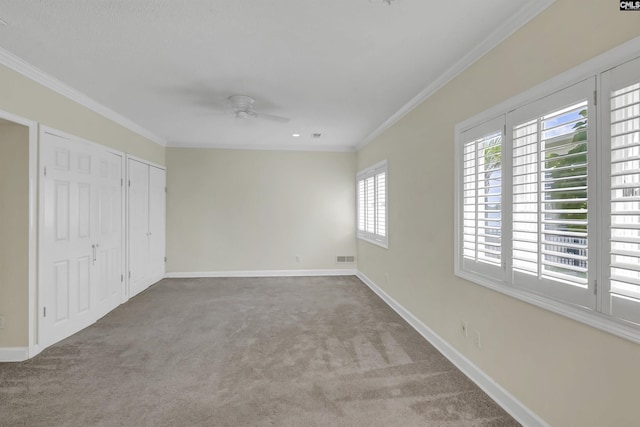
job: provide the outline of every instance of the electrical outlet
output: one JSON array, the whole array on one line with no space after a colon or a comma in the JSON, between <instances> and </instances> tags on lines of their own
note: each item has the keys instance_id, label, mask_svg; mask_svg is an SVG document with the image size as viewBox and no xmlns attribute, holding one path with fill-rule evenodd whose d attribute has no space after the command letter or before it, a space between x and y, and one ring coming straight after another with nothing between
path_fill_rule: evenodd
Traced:
<instances>
[{"instance_id":1,"label":"electrical outlet","mask_svg":"<svg viewBox=\"0 0 640 427\"><path fill-rule=\"evenodd\" d=\"M473 342L475 347L479 349L481 349L481 342L480 335L478 331L474 330L472 336L473 334Z\"/></svg>"},{"instance_id":2,"label":"electrical outlet","mask_svg":"<svg viewBox=\"0 0 640 427\"><path fill-rule=\"evenodd\" d=\"M461 321L460 324L460 333L465 337L469 336L468 335L467 323L465 321Z\"/></svg>"},{"instance_id":3,"label":"electrical outlet","mask_svg":"<svg viewBox=\"0 0 640 427\"><path fill-rule=\"evenodd\" d=\"M0 330L4 329L5 327L5 318L4 316L0 316Z\"/></svg>"}]
</instances>

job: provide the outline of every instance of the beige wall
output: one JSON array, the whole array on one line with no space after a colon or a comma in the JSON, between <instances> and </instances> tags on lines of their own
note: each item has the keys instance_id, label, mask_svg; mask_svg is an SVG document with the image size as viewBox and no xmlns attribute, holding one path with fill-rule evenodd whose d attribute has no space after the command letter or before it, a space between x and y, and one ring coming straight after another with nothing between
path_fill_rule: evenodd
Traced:
<instances>
[{"instance_id":1,"label":"beige wall","mask_svg":"<svg viewBox=\"0 0 640 427\"><path fill-rule=\"evenodd\" d=\"M356 268L353 264L335 264L335 255L355 255L355 153L301 152L248 150L187 149L169 148L167 152L167 272L203 272L260 270Z\"/></svg>"},{"instance_id":2,"label":"beige wall","mask_svg":"<svg viewBox=\"0 0 640 427\"><path fill-rule=\"evenodd\" d=\"M165 165L165 148L100 115L12 70L0 64L0 109L74 135L145 159L160 164Z\"/></svg>"},{"instance_id":3,"label":"beige wall","mask_svg":"<svg viewBox=\"0 0 640 427\"><path fill-rule=\"evenodd\" d=\"M29 247L29 141L28 128L0 120L0 315L5 317L5 328L0 330L0 347L19 347L28 345L28 283L29 267L28 263Z\"/></svg>"},{"instance_id":4,"label":"beige wall","mask_svg":"<svg viewBox=\"0 0 640 427\"><path fill-rule=\"evenodd\" d=\"M456 124L640 34L640 13L619 12L617 2L597 1L558 0L553 5L358 153L358 169L387 158L389 162L390 229L388 250L358 240L359 269L405 307L536 413L553 426L638 426L637 392L640 381L640 346L460 279L453 275L454 229L454 128ZM468 321L469 329L480 332L482 347L477 350L470 339L459 334L460 320Z\"/></svg>"}]
</instances>

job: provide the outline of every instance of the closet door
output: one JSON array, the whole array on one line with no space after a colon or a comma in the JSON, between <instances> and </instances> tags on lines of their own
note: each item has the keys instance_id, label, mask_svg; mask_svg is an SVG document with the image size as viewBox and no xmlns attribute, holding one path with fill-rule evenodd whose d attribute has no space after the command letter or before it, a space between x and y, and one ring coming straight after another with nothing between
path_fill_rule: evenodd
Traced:
<instances>
[{"instance_id":1,"label":"closet door","mask_svg":"<svg viewBox=\"0 0 640 427\"><path fill-rule=\"evenodd\" d=\"M52 131L41 133L40 146L40 166L41 172L40 193L39 276L39 296L40 342L45 347L59 341L91 324L121 303L123 295L123 187L123 158L121 154L111 152L105 147L59 135Z\"/></svg>"},{"instance_id":2,"label":"closet door","mask_svg":"<svg viewBox=\"0 0 640 427\"><path fill-rule=\"evenodd\" d=\"M95 302L98 308L98 317L106 314L122 302L124 289L124 197L123 180L124 160L122 155L106 151L100 153L98 157L98 209L97 226L98 242L96 246L96 267L98 274L97 291L95 295Z\"/></svg>"},{"instance_id":3,"label":"closet door","mask_svg":"<svg viewBox=\"0 0 640 427\"><path fill-rule=\"evenodd\" d=\"M157 167L149 166L149 244L150 280L153 283L163 278L165 273L165 237L166 183L166 171Z\"/></svg>"},{"instance_id":4,"label":"closet door","mask_svg":"<svg viewBox=\"0 0 640 427\"><path fill-rule=\"evenodd\" d=\"M129 297L132 297L146 289L150 285L148 281L151 273L149 251L150 247L149 222L149 165L129 158L128 165L129 188L128 207L129 245L129 288L130 286Z\"/></svg>"},{"instance_id":5,"label":"closet door","mask_svg":"<svg viewBox=\"0 0 640 427\"><path fill-rule=\"evenodd\" d=\"M91 273L94 260L95 238L92 221L96 208L96 192L94 174L93 147L48 133L44 133L40 141L42 222L40 232L40 268L41 308L40 312L42 339L45 345L50 345L74 333L95 321L91 311L91 294L95 286L95 275Z\"/></svg>"}]
</instances>

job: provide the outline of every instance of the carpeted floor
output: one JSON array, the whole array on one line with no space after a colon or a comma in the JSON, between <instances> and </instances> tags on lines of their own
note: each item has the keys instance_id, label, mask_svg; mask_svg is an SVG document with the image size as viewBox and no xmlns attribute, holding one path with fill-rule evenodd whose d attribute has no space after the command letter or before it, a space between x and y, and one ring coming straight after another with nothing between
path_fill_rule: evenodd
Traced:
<instances>
[{"instance_id":1,"label":"carpeted floor","mask_svg":"<svg viewBox=\"0 0 640 427\"><path fill-rule=\"evenodd\" d=\"M515 426L519 425L355 277L292 278L166 279L121 306L95 324L52 347L28 362L0 364L0 426L425 426Z\"/></svg>"}]
</instances>

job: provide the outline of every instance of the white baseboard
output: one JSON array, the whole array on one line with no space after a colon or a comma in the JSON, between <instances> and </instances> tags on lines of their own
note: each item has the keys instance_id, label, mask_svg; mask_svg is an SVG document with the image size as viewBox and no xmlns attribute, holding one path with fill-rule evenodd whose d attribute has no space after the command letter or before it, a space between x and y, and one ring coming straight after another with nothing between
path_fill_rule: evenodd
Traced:
<instances>
[{"instance_id":1,"label":"white baseboard","mask_svg":"<svg viewBox=\"0 0 640 427\"><path fill-rule=\"evenodd\" d=\"M357 270L357 276L411 326L477 385L513 417L524 426L539 427L547 427L550 426L539 417L463 355L384 291L365 275Z\"/></svg>"},{"instance_id":2,"label":"white baseboard","mask_svg":"<svg viewBox=\"0 0 640 427\"><path fill-rule=\"evenodd\" d=\"M29 349L29 353L28 358L30 359L36 356L44 350L44 349L45 348L38 344L33 344Z\"/></svg>"},{"instance_id":3,"label":"white baseboard","mask_svg":"<svg viewBox=\"0 0 640 427\"><path fill-rule=\"evenodd\" d=\"M27 360L29 357L29 351L28 347L0 347L0 362L19 362Z\"/></svg>"},{"instance_id":4,"label":"white baseboard","mask_svg":"<svg viewBox=\"0 0 640 427\"><path fill-rule=\"evenodd\" d=\"M281 277L304 276L349 276L356 275L357 269L320 269L318 270L260 270L238 271L222 271L200 272L167 272L165 278L213 278L236 277Z\"/></svg>"}]
</instances>

